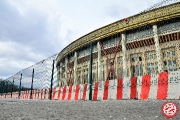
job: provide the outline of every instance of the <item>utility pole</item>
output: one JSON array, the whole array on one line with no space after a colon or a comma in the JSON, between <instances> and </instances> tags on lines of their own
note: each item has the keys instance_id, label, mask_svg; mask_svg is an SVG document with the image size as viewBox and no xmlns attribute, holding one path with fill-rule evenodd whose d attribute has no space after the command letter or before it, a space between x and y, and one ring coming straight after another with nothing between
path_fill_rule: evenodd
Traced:
<instances>
[{"instance_id":1,"label":"utility pole","mask_svg":"<svg viewBox=\"0 0 180 120\"><path fill-rule=\"evenodd\" d=\"M92 100L92 52L93 46L91 41L90 46L90 63L89 76L89 83L90 87L89 88L90 92L89 90L89 100Z\"/></svg>"}]
</instances>

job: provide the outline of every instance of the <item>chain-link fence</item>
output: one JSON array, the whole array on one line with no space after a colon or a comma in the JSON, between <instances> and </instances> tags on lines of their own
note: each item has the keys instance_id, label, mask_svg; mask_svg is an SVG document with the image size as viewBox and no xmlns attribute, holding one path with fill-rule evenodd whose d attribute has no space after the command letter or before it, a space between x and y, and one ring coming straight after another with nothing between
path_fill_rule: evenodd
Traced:
<instances>
[{"instance_id":1,"label":"chain-link fence","mask_svg":"<svg viewBox=\"0 0 180 120\"><path fill-rule=\"evenodd\" d=\"M0 93L1 95L6 94L11 95L8 97L13 97L12 94L15 93L16 93L18 98L21 97L21 93L26 92L28 91L30 95L29 98L32 98L32 95L36 93L33 92L40 93L42 89L47 89L47 87L50 93L51 89L52 88L57 86L57 71L55 65L56 67L56 60L57 54L56 54L31 66L18 72L18 73L10 77L3 81L0 81Z\"/></svg>"}]
</instances>

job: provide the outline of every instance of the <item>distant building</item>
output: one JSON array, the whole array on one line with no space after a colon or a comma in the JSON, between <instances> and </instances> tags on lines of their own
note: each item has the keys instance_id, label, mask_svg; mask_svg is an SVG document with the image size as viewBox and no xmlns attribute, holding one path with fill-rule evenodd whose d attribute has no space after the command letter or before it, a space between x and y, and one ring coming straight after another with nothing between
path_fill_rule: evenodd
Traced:
<instances>
[{"instance_id":1,"label":"distant building","mask_svg":"<svg viewBox=\"0 0 180 120\"><path fill-rule=\"evenodd\" d=\"M89 61L90 49L89 44L93 41L93 72L92 76L94 81L104 81L107 79L111 79L120 78L128 76L141 76L145 74L156 74L160 72L167 71L175 71L180 69L180 28L180 2L179 2L161 7L135 15L129 17L115 22L93 31L87 34L76 40L63 49L59 54L57 58L57 62L56 66L58 71L57 76L58 86L70 85L75 84L81 84L88 83L89 71ZM110 65L107 60L108 55L109 60L115 64ZM110 67L113 69L108 76L108 74ZM117 45L119 47L118 51L116 52ZM116 55L114 62L113 60L115 53ZM119 39L121 44L118 45ZM114 75L113 70L114 70L116 75Z\"/></svg>"}]
</instances>

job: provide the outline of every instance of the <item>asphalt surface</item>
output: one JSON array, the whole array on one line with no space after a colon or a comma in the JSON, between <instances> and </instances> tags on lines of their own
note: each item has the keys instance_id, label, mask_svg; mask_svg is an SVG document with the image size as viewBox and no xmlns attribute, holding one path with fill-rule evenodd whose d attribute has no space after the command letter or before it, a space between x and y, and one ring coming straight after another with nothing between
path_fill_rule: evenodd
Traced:
<instances>
[{"instance_id":1,"label":"asphalt surface","mask_svg":"<svg viewBox=\"0 0 180 120\"><path fill-rule=\"evenodd\" d=\"M1 99L0 97L0 120L166 120L166 119L162 114L161 110L161 106L167 101L163 100L146 100L144 101L140 100L118 100L96 101L62 101L52 100L54 101L46 100L35 100L13 99ZM173 120L180 120L180 111L178 114ZM180 108L180 100L170 100L168 101L173 101L177 103Z\"/></svg>"}]
</instances>

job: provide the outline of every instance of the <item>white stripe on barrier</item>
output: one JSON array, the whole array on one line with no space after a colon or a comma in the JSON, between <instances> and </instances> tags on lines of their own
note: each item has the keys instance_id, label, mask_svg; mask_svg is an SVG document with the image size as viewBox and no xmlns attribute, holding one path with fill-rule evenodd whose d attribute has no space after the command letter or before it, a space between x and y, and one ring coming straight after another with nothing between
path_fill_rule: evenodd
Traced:
<instances>
[{"instance_id":1,"label":"white stripe on barrier","mask_svg":"<svg viewBox=\"0 0 180 120\"><path fill-rule=\"evenodd\" d=\"M84 86L83 84L80 84L79 96L79 100L83 100L82 99L83 94Z\"/></svg>"},{"instance_id":2,"label":"white stripe on barrier","mask_svg":"<svg viewBox=\"0 0 180 120\"><path fill-rule=\"evenodd\" d=\"M89 91L90 87L89 89L89 84L87 84L86 95L85 96L85 100L89 100Z\"/></svg>"},{"instance_id":3,"label":"white stripe on barrier","mask_svg":"<svg viewBox=\"0 0 180 120\"><path fill-rule=\"evenodd\" d=\"M148 99L157 99L157 95L158 81L158 75L152 74L151 73L151 78L150 82L151 82L149 94Z\"/></svg>"},{"instance_id":4,"label":"white stripe on barrier","mask_svg":"<svg viewBox=\"0 0 180 120\"><path fill-rule=\"evenodd\" d=\"M110 80L109 83L109 94L108 92L109 96L108 94L108 99L113 100L111 99L115 100L116 99L117 89L117 79L113 79L115 80Z\"/></svg>"},{"instance_id":5,"label":"white stripe on barrier","mask_svg":"<svg viewBox=\"0 0 180 120\"><path fill-rule=\"evenodd\" d=\"M124 77L123 82L123 99L130 99L130 77Z\"/></svg>"},{"instance_id":6,"label":"white stripe on barrier","mask_svg":"<svg viewBox=\"0 0 180 120\"><path fill-rule=\"evenodd\" d=\"M138 76L137 79L137 98L140 99L140 97L142 86L142 76Z\"/></svg>"},{"instance_id":7,"label":"white stripe on barrier","mask_svg":"<svg viewBox=\"0 0 180 120\"><path fill-rule=\"evenodd\" d=\"M100 81L98 84L98 89L97 100L103 100L104 92L104 84L105 82L104 81Z\"/></svg>"},{"instance_id":8,"label":"white stripe on barrier","mask_svg":"<svg viewBox=\"0 0 180 120\"><path fill-rule=\"evenodd\" d=\"M72 91L71 100L74 100L75 99L75 95L76 87L74 84L72 87Z\"/></svg>"},{"instance_id":9,"label":"white stripe on barrier","mask_svg":"<svg viewBox=\"0 0 180 120\"><path fill-rule=\"evenodd\" d=\"M179 89L180 85L180 71L176 71L172 72L169 72L168 81L168 94L167 99L179 99L180 93Z\"/></svg>"}]
</instances>

